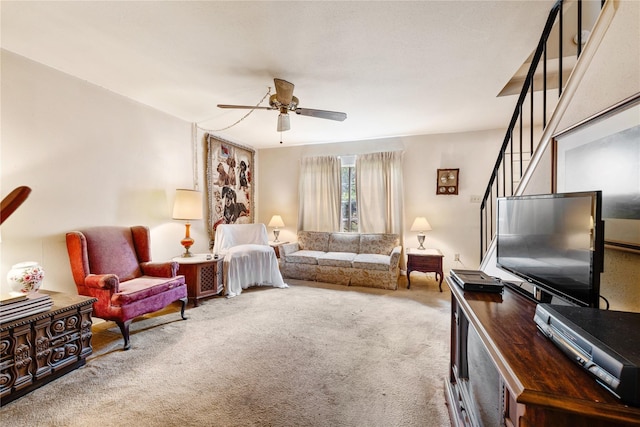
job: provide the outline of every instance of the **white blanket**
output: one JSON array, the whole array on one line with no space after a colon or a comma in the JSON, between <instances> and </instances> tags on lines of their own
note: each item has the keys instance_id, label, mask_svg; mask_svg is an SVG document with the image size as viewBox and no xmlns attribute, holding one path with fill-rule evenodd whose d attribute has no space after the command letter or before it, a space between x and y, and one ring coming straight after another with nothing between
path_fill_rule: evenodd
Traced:
<instances>
[{"instance_id":1,"label":"white blanket","mask_svg":"<svg viewBox=\"0 0 640 427\"><path fill-rule=\"evenodd\" d=\"M224 257L223 270L225 290L228 297L238 296L243 290L251 286L270 286L282 288L289 287L284 282L280 271L277 257L273 248L269 246L266 228L264 224L221 224L216 229L214 248L214 253Z\"/></svg>"}]
</instances>

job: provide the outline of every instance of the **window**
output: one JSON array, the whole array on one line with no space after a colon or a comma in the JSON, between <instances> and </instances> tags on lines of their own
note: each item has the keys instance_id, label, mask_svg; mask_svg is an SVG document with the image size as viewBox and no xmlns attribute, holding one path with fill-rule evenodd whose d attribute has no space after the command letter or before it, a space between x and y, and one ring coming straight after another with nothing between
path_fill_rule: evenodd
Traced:
<instances>
[{"instance_id":1,"label":"window","mask_svg":"<svg viewBox=\"0 0 640 427\"><path fill-rule=\"evenodd\" d=\"M346 232L358 232L358 221L357 202L356 181L355 156L344 156L340 158L341 160L341 231Z\"/></svg>"}]
</instances>

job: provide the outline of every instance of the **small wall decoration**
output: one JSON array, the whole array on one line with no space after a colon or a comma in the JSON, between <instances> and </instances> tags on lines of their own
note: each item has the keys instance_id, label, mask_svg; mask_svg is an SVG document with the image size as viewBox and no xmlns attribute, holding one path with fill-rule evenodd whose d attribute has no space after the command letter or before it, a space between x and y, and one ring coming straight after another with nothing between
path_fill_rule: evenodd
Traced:
<instances>
[{"instance_id":1,"label":"small wall decoration","mask_svg":"<svg viewBox=\"0 0 640 427\"><path fill-rule=\"evenodd\" d=\"M206 133L206 152L205 156L206 170L207 218L208 231L212 240L214 237L217 224L254 223L254 150L250 148L231 143Z\"/></svg>"},{"instance_id":2,"label":"small wall decoration","mask_svg":"<svg viewBox=\"0 0 640 427\"><path fill-rule=\"evenodd\" d=\"M437 188L436 195L457 195L458 193L459 169L437 169Z\"/></svg>"}]
</instances>

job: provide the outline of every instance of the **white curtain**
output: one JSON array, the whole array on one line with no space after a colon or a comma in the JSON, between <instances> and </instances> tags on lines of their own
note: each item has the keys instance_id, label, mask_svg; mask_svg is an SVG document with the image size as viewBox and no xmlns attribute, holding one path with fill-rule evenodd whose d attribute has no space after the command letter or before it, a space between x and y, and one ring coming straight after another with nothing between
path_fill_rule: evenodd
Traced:
<instances>
[{"instance_id":1,"label":"white curtain","mask_svg":"<svg viewBox=\"0 0 640 427\"><path fill-rule=\"evenodd\" d=\"M356 162L356 186L359 221L359 232L364 233L394 233L399 235L402 242L403 226L403 172L402 163L403 151L373 153L358 156Z\"/></svg>"},{"instance_id":2,"label":"white curtain","mask_svg":"<svg viewBox=\"0 0 640 427\"><path fill-rule=\"evenodd\" d=\"M299 199L300 203L299 210L298 229L308 231L340 231L340 223L341 181L341 164L339 158L334 156L322 156L318 157L302 158L299 185Z\"/></svg>"}]
</instances>

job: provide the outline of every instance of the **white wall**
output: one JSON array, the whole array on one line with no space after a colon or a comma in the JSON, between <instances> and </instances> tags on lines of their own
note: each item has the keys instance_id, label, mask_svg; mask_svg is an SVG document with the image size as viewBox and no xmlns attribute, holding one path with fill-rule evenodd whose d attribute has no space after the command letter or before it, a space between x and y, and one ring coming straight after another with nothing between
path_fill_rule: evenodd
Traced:
<instances>
[{"instance_id":1,"label":"white wall","mask_svg":"<svg viewBox=\"0 0 640 427\"><path fill-rule=\"evenodd\" d=\"M479 246L479 203L471 203L471 195L483 195L500 146L504 137L505 130L493 130L465 133L403 137L335 144L289 147L285 145L277 148L260 150L260 170L258 174L259 202L258 221L267 223L273 214L281 214L286 226L281 230L280 241L296 240L298 212L298 182L300 159L311 156L363 154L373 152L402 150L404 169L404 213L405 247L417 247L417 233L409 231L415 216L426 216L433 230L426 233L426 246L440 249L445 256L444 263L445 271L454 266L454 254L459 252L462 263L456 266L478 267L480 261ZM459 194L451 196L436 195L436 174L438 168L460 168Z\"/></svg>"},{"instance_id":2,"label":"white wall","mask_svg":"<svg viewBox=\"0 0 640 427\"><path fill-rule=\"evenodd\" d=\"M184 236L184 224L170 219L175 188L193 188L191 136L190 124L95 86L9 52L2 50L1 115L2 124L1 190L2 198L19 185L31 186L32 193L25 202L2 226L0 286L7 284L4 278L12 264L28 260L39 261L45 269L44 289L77 293L70 271L65 242L65 232L93 225L148 225L152 231L152 255L155 260L166 260L181 253L180 239ZM195 251L207 250L208 242L200 221L193 224L192 235L196 240Z\"/></svg>"}]
</instances>

